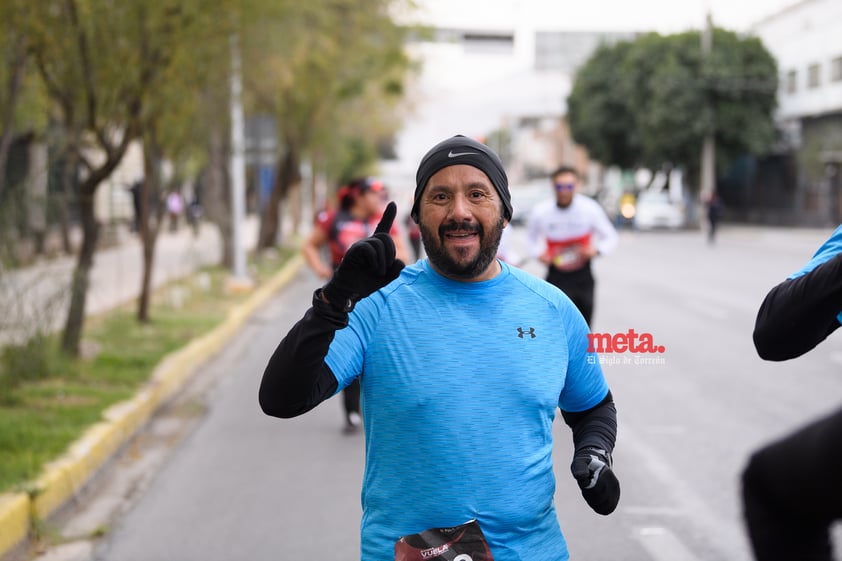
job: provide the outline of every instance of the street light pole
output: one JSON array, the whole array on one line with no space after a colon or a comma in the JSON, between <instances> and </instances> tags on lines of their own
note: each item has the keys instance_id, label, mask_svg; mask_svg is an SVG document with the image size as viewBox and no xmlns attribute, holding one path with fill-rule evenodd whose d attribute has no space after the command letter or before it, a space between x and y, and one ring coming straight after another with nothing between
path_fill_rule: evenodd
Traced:
<instances>
[{"instance_id":1,"label":"street light pole","mask_svg":"<svg viewBox=\"0 0 842 561\"><path fill-rule=\"evenodd\" d=\"M228 284L230 290L248 290L253 286L253 282L248 276L246 270L246 258L243 240L243 228L245 220L245 156L244 121L242 103L242 84L240 54L237 34L231 36L231 99L230 103L231 121L230 198L232 218L232 272Z\"/></svg>"},{"instance_id":2,"label":"street light pole","mask_svg":"<svg viewBox=\"0 0 842 561\"><path fill-rule=\"evenodd\" d=\"M704 137L701 156L700 189L700 196L703 202L708 200L715 190L715 134L714 130L709 130ZM703 58L709 55L712 49L713 32L712 20L709 10L706 17L706 24L701 36ZM710 112L714 111L713 107L709 107Z\"/></svg>"}]
</instances>

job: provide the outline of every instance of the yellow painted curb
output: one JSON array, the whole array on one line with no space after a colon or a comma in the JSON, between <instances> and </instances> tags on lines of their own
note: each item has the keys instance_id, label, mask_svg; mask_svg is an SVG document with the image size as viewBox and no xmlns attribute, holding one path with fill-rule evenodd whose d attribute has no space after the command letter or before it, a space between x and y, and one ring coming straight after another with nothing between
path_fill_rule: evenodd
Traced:
<instances>
[{"instance_id":1,"label":"yellow painted curb","mask_svg":"<svg viewBox=\"0 0 842 561\"><path fill-rule=\"evenodd\" d=\"M131 436L151 418L155 411L177 393L195 370L216 353L234 336L250 315L267 301L295 275L305 262L300 255L295 255L280 272L258 288L248 300L233 310L222 324L207 334L191 342L183 348L166 356L155 369L148 383L132 398L109 407L103 414L103 421L90 427L83 436L72 444L64 455L47 465L32 486L31 496L23 493L0 495L0 558L6 554L27 536L33 515L41 519L47 518L76 494Z\"/></svg>"},{"instance_id":2,"label":"yellow painted curb","mask_svg":"<svg viewBox=\"0 0 842 561\"><path fill-rule=\"evenodd\" d=\"M27 537L30 525L30 500L28 495L23 493L0 494L0 556L9 551Z\"/></svg>"}]
</instances>

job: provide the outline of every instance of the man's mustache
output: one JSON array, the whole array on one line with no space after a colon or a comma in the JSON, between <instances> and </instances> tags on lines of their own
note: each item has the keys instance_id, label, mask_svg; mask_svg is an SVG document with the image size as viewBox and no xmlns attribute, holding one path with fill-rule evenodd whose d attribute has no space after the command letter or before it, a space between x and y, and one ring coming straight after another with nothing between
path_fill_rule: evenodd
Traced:
<instances>
[{"instance_id":1,"label":"man's mustache","mask_svg":"<svg viewBox=\"0 0 842 561\"><path fill-rule=\"evenodd\" d=\"M465 221L459 222L454 221L441 226L439 230L440 235L444 235L449 232L458 231L478 233L482 234L482 226L479 224Z\"/></svg>"}]
</instances>

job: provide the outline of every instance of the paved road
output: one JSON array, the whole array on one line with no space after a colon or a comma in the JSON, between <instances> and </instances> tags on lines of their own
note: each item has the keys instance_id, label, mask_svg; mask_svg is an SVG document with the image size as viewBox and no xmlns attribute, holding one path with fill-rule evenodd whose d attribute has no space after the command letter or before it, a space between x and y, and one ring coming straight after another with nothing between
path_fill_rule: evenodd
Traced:
<instances>
[{"instance_id":1,"label":"paved road","mask_svg":"<svg viewBox=\"0 0 842 561\"><path fill-rule=\"evenodd\" d=\"M286 422L267 417L258 409L257 392L262 370L280 337L304 311L318 280L305 270L276 300L252 318L239 338L201 375L218 380L204 396L209 413L183 443L141 500L96 552L95 560L163 560L306 559L313 558L352 559L358 554L359 490L363 461L362 435L346 436L339 431L344 419L337 399L329 401L306 416Z\"/></svg>"},{"instance_id":2,"label":"paved road","mask_svg":"<svg viewBox=\"0 0 842 561\"><path fill-rule=\"evenodd\" d=\"M829 232L809 229L795 231L725 227L715 248L707 246L700 232L662 233L623 233L618 251L597 263L598 292L593 331L608 333L648 333L666 350L655 364L638 364L634 353L611 355L620 362L604 366L618 406L620 426L615 465L624 489L619 511L607 518L589 512L568 472L571 447L569 431L561 421L556 423L557 502L561 523L576 561L615 559L626 561L749 561L740 518L738 475L751 449L840 404L842 393L842 338L835 336L804 358L785 364L763 363L754 353L750 337L756 309L766 290L804 262ZM122 509L125 513L96 544L76 547L76 557L43 557L49 559L128 561L181 561L311 559L356 560L358 548L359 488L363 459L362 437L341 435L341 406L335 398L299 419L283 421L262 416L255 399L263 367L278 340L304 311L317 280L305 269L271 304L254 316L239 338L201 373L202 386L189 430L161 440L168 443L155 469L144 469L143 485L135 485ZM153 453L141 446L120 462L128 471Z\"/></svg>"}]
</instances>

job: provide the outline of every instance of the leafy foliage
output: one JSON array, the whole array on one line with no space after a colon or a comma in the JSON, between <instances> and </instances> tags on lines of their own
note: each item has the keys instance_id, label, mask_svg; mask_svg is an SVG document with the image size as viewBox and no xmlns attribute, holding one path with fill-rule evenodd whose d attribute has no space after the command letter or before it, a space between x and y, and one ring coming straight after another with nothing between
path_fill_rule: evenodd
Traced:
<instances>
[{"instance_id":1,"label":"leafy foliage","mask_svg":"<svg viewBox=\"0 0 842 561\"><path fill-rule=\"evenodd\" d=\"M573 133L578 142L586 146L594 158L607 163L613 163L626 167L633 165L638 158L640 141L632 104L626 98L627 82L637 76L628 76L626 69L630 43L621 42L613 46L601 45L578 73L568 100L568 120Z\"/></svg>"},{"instance_id":2,"label":"leafy foliage","mask_svg":"<svg viewBox=\"0 0 842 561\"><path fill-rule=\"evenodd\" d=\"M568 117L574 137L587 148L594 158L610 165L659 167L665 163L680 165L694 178L699 172L699 156L705 134L714 133L717 147L717 161L722 169L743 153L760 154L769 147L774 138L772 114L776 104L777 68L774 60L758 38L740 36L724 29L714 29L712 47L709 53L703 53L700 33L696 31L667 36L651 33L632 41L601 46L578 71L568 102Z\"/></svg>"},{"instance_id":3,"label":"leafy foliage","mask_svg":"<svg viewBox=\"0 0 842 561\"><path fill-rule=\"evenodd\" d=\"M404 51L404 39L408 30L391 21L390 10L402 2L395 0L311 0L305 3L289 2L276 5L273 14L258 22L249 22L250 33L243 36L244 82L248 107L257 112L274 116L280 133L279 168L271 197L264 210L259 243L261 247L272 246L276 240L278 205L299 182L300 162L306 158L335 182L371 172L378 153L376 148L393 135L398 126L395 109L403 95L405 77L415 67Z\"/></svg>"},{"instance_id":4,"label":"leafy foliage","mask_svg":"<svg viewBox=\"0 0 842 561\"><path fill-rule=\"evenodd\" d=\"M276 211L289 189L297 183L301 160L308 157L330 176L358 173L375 159L378 146L385 145L398 126L393 110L402 96L405 72L412 66L403 50L404 30L389 17L396 7L411 5L411 0L126 0L6 0L0 4L0 140L0 197L6 155L13 133L47 130L52 158L66 163L65 194L74 189L77 215L83 231L63 344L71 354L77 352L83 323L88 272L100 231L94 201L98 187L119 166L131 142L142 139L147 157L145 175L156 175L164 162L172 164L176 180L188 180L212 160L217 177L224 177L230 128L232 37L240 43L247 113L259 111L274 116L282 136L277 156L281 163L270 209ZM221 187L211 198L227 199Z\"/></svg>"}]
</instances>

